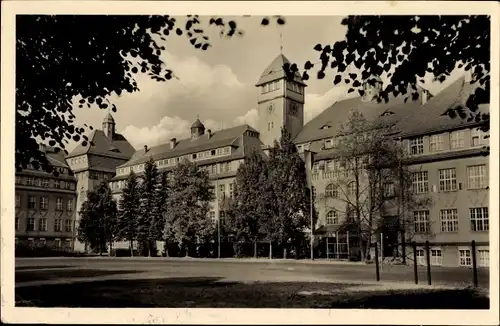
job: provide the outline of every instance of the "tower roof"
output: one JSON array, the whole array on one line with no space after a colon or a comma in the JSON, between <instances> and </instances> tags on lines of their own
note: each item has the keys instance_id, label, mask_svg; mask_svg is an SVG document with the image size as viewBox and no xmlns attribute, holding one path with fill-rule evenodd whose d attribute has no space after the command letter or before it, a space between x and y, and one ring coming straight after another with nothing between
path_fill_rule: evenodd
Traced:
<instances>
[{"instance_id":1,"label":"tower roof","mask_svg":"<svg viewBox=\"0 0 500 326\"><path fill-rule=\"evenodd\" d=\"M205 127L199 119L195 119L197 120L192 124L191 129L196 128L200 128L204 129Z\"/></svg>"},{"instance_id":2,"label":"tower roof","mask_svg":"<svg viewBox=\"0 0 500 326\"><path fill-rule=\"evenodd\" d=\"M115 123L114 119L110 113L108 113L105 117L103 121L103 123L111 123L115 124Z\"/></svg>"},{"instance_id":3,"label":"tower roof","mask_svg":"<svg viewBox=\"0 0 500 326\"><path fill-rule=\"evenodd\" d=\"M281 79L286 78L286 75L283 66L286 63L291 63L283 54L279 54L264 71L260 77L256 85L257 86L273 81ZM306 85L302 80L300 73L296 72L294 75L294 81L303 85L306 86Z\"/></svg>"}]
</instances>

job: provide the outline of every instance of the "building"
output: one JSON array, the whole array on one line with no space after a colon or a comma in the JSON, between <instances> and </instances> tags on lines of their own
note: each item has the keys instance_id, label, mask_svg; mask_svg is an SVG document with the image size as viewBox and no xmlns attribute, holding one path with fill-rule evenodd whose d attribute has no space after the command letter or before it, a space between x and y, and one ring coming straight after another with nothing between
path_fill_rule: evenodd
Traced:
<instances>
[{"instance_id":1,"label":"building","mask_svg":"<svg viewBox=\"0 0 500 326\"><path fill-rule=\"evenodd\" d=\"M422 188L432 199L432 206L413 212L404 212L413 216L412 223L416 234L415 239L421 244L427 238L433 243L431 262L437 265L470 265L470 241L475 240L479 245L480 264L487 265L488 249L488 198L487 183L488 157L483 155L482 147L488 143L476 129L477 125L442 115L450 106L463 104L473 86L462 78L434 96L424 89L419 89L420 100L405 102L403 97L391 98L388 103L380 103L374 98L382 86L381 80L371 85L365 82L363 86L365 92L363 96L335 102L320 114L304 125L305 84L298 73L291 80L287 79L282 66L289 61L281 54L266 68L256 84L260 91L257 99L259 118L257 131L246 125L213 132L205 129L201 121L196 120L191 127L191 137L186 139L172 139L169 143L136 151L128 161L116 167L116 176L109 180L115 199L119 199L127 177L132 170L140 175L147 160L152 157L160 170L169 170L184 158L194 162L209 171L212 182L217 191L210 215L214 221L224 218L227 199L232 197L233 182L238 167L253 148L259 148L265 151L280 137L281 127L286 127L292 135L295 142L308 167L308 176L313 189L315 206L319 217L315 226L315 246L335 254L331 257L345 258L350 247L356 246L356 237L340 227L349 215L338 213L344 209L335 198L335 190L330 186L338 176L341 166L335 157L335 144L342 140L337 136L340 125L348 119L349 115L357 112L370 121L385 123L394 132L387 136L399 138L411 157L407 162L415 171L414 186ZM401 240L401 236L388 228L384 232L384 253L394 251L394 244ZM419 237L418 232L432 227L432 238ZM393 217L389 215L380 217L389 222ZM418 248L418 257L422 257L422 249ZM348 184L345 191L350 191Z\"/></svg>"},{"instance_id":2,"label":"building","mask_svg":"<svg viewBox=\"0 0 500 326\"><path fill-rule=\"evenodd\" d=\"M116 172L116 167L126 162L131 158L135 151L131 144L120 134L115 131L116 123L109 112L102 122L102 130L93 130L88 136L88 141L79 143L77 147L66 157L66 161L76 178L76 188L77 192L76 209L76 228L78 227L79 215L79 211L82 204L86 199L87 192L92 190L102 182L112 178ZM77 241L75 242L75 251L81 251L86 250L85 245Z\"/></svg>"},{"instance_id":3,"label":"building","mask_svg":"<svg viewBox=\"0 0 500 326\"><path fill-rule=\"evenodd\" d=\"M413 212L416 230L431 232L431 264L453 266L472 266L471 240L476 240L478 266L489 266L489 219L488 215L489 197L489 159L488 152L489 141L478 127L479 123L458 118L452 119L442 113L448 109L462 106L476 87L463 76L420 108L425 114L415 111L404 118L400 123L401 137L411 156L409 163L415 171L414 185L419 191L430 194L433 203L431 207ZM425 262L425 251L420 245L417 249L417 258L423 265ZM480 112L489 112L489 104L479 107ZM422 237L417 237L416 242L422 244L426 240Z\"/></svg>"},{"instance_id":4,"label":"building","mask_svg":"<svg viewBox=\"0 0 500 326\"><path fill-rule=\"evenodd\" d=\"M41 247L45 246L62 250L72 250L74 245L75 233L74 227L76 207L76 179L66 163L62 152L55 152L54 148L41 145L40 150L44 152L47 159L59 173L57 177L53 174L29 167L20 172L16 172L15 179L15 237L16 245L23 245L33 247Z\"/></svg>"}]
</instances>

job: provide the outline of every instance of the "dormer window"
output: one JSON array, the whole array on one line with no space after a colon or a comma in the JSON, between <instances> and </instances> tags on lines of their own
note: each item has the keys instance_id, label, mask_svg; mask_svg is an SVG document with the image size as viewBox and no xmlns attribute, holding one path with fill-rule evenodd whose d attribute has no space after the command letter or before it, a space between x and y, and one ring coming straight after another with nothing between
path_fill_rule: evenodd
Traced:
<instances>
[{"instance_id":1,"label":"dormer window","mask_svg":"<svg viewBox=\"0 0 500 326\"><path fill-rule=\"evenodd\" d=\"M386 111L382 113L381 115L382 117L389 116L390 116L396 113L393 112L391 111Z\"/></svg>"},{"instance_id":2,"label":"dormer window","mask_svg":"<svg viewBox=\"0 0 500 326\"><path fill-rule=\"evenodd\" d=\"M327 149L332 148L333 146L333 140L331 139L326 139L324 142L324 148Z\"/></svg>"},{"instance_id":3,"label":"dormer window","mask_svg":"<svg viewBox=\"0 0 500 326\"><path fill-rule=\"evenodd\" d=\"M320 128L321 130L325 130L331 128L331 126L327 124L325 125Z\"/></svg>"}]
</instances>

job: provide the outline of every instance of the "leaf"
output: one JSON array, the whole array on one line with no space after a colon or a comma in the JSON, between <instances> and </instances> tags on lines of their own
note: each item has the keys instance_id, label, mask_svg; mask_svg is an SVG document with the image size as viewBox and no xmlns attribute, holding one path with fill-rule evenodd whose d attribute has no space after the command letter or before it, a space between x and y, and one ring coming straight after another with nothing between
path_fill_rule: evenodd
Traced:
<instances>
[{"instance_id":1,"label":"leaf","mask_svg":"<svg viewBox=\"0 0 500 326\"><path fill-rule=\"evenodd\" d=\"M354 88L349 88L348 93L354 92Z\"/></svg>"},{"instance_id":2,"label":"leaf","mask_svg":"<svg viewBox=\"0 0 500 326\"><path fill-rule=\"evenodd\" d=\"M304 65L304 69L307 70L308 70L314 67L314 63L313 65L310 61L307 61Z\"/></svg>"},{"instance_id":3,"label":"leaf","mask_svg":"<svg viewBox=\"0 0 500 326\"><path fill-rule=\"evenodd\" d=\"M318 71L317 74L317 78L319 79L323 79L325 77L325 73L322 71Z\"/></svg>"},{"instance_id":4,"label":"leaf","mask_svg":"<svg viewBox=\"0 0 500 326\"><path fill-rule=\"evenodd\" d=\"M320 44L318 44L314 46L314 50L318 51L322 51L322 45Z\"/></svg>"},{"instance_id":5,"label":"leaf","mask_svg":"<svg viewBox=\"0 0 500 326\"><path fill-rule=\"evenodd\" d=\"M263 18L261 22L262 27L263 26L265 26L269 25L269 19L267 18Z\"/></svg>"},{"instance_id":6,"label":"leaf","mask_svg":"<svg viewBox=\"0 0 500 326\"><path fill-rule=\"evenodd\" d=\"M336 75L334 81L334 85L335 85L339 84L342 80L342 76L340 75Z\"/></svg>"}]
</instances>

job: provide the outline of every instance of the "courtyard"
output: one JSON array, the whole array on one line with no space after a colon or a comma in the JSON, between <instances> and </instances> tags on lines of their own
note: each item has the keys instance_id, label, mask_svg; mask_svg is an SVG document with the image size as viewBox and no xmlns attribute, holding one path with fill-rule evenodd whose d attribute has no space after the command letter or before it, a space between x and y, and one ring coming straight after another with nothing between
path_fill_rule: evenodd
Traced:
<instances>
[{"instance_id":1,"label":"courtyard","mask_svg":"<svg viewBox=\"0 0 500 326\"><path fill-rule=\"evenodd\" d=\"M384 265L380 273L381 281L375 283L375 266L356 263L300 260L234 259L150 258L123 258L94 257L90 258L16 258L15 285L16 306L57 307L149 307L176 308L184 307L201 308L353 308L408 309L489 309L488 289L489 285L489 273L487 269L478 269L479 289L472 289L472 270L467 268L432 267L432 286L427 285L426 268L418 268L419 284L414 284L412 266Z\"/></svg>"}]
</instances>

